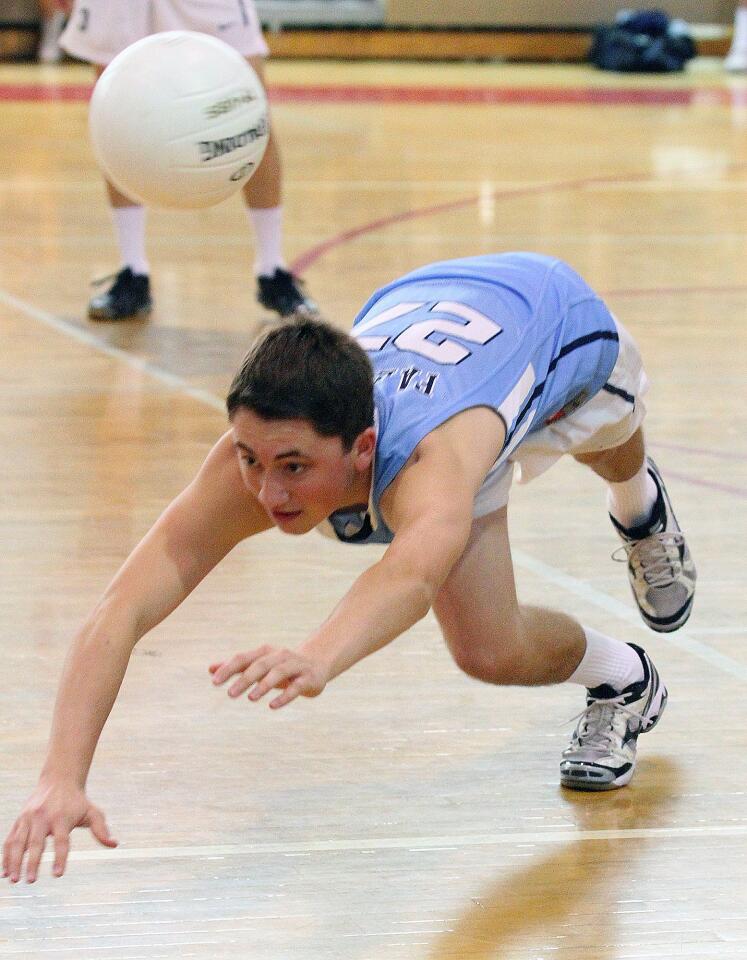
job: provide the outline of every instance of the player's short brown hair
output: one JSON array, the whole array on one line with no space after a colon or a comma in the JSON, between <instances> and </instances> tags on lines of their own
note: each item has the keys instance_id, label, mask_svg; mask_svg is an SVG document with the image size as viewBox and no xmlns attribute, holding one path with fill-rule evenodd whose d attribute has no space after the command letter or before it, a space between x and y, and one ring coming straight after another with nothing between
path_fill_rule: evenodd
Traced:
<instances>
[{"instance_id":1,"label":"player's short brown hair","mask_svg":"<svg viewBox=\"0 0 747 960\"><path fill-rule=\"evenodd\" d=\"M244 407L269 420L305 418L322 436L339 436L346 451L350 449L356 437L373 423L373 372L367 354L351 336L321 321L303 320L286 323L271 329L257 340L244 360L230 387L226 402L229 420L239 407Z\"/></svg>"}]
</instances>

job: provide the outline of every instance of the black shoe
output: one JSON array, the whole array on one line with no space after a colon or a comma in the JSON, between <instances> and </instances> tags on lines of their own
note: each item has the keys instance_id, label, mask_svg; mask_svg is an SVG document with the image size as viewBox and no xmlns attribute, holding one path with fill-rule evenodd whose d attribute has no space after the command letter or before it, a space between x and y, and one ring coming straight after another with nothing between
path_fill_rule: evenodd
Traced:
<instances>
[{"instance_id":1,"label":"black shoe","mask_svg":"<svg viewBox=\"0 0 747 960\"><path fill-rule=\"evenodd\" d=\"M317 304L303 293L301 281L290 272L278 267L272 276L258 276L258 284L257 299L260 304L269 310L277 312L281 317L314 318L320 317Z\"/></svg>"},{"instance_id":2,"label":"black shoe","mask_svg":"<svg viewBox=\"0 0 747 960\"><path fill-rule=\"evenodd\" d=\"M96 283L103 283L111 279L115 280L107 291L92 298L88 306L88 318L95 320L118 320L146 316L151 312L152 304L150 293L149 277L146 275L134 274L130 267L126 267L113 277L107 277Z\"/></svg>"}]
</instances>

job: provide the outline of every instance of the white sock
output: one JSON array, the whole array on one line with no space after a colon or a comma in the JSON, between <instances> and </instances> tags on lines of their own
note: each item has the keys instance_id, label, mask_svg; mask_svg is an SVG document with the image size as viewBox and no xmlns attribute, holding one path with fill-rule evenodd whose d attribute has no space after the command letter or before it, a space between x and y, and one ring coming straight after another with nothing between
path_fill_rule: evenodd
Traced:
<instances>
[{"instance_id":1,"label":"white sock","mask_svg":"<svg viewBox=\"0 0 747 960\"><path fill-rule=\"evenodd\" d=\"M273 276L277 267L285 268L285 264L282 254L282 228L283 210L282 206L268 208L255 208L247 207L247 214L254 231L256 239L256 256L254 268L256 276Z\"/></svg>"},{"instance_id":2,"label":"white sock","mask_svg":"<svg viewBox=\"0 0 747 960\"><path fill-rule=\"evenodd\" d=\"M145 206L128 206L111 208L117 239L123 267L129 267L134 274L149 275L149 265L145 250L145 229L147 212Z\"/></svg>"},{"instance_id":3,"label":"white sock","mask_svg":"<svg viewBox=\"0 0 747 960\"><path fill-rule=\"evenodd\" d=\"M41 19L41 45L56 45L64 28L66 16L62 10L57 10L48 17Z\"/></svg>"},{"instance_id":4,"label":"white sock","mask_svg":"<svg viewBox=\"0 0 747 960\"><path fill-rule=\"evenodd\" d=\"M739 52L747 52L747 6L741 5L736 10L735 15L730 53Z\"/></svg>"},{"instance_id":5,"label":"white sock","mask_svg":"<svg viewBox=\"0 0 747 960\"><path fill-rule=\"evenodd\" d=\"M580 663L567 682L579 684L591 689L604 684L608 685L618 692L623 690L628 686L643 679L645 675L641 659L631 646L623 642L606 636L591 628L583 627L586 639L586 650Z\"/></svg>"},{"instance_id":6,"label":"white sock","mask_svg":"<svg viewBox=\"0 0 747 960\"><path fill-rule=\"evenodd\" d=\"M645 459L643 464L636 475L628 480L618 483L609 483L607 501L609 513L625 528L630 528L645 523L650 516L657 499L658 493L657 485L648 471Z\"/></svg>"}]
</instances>

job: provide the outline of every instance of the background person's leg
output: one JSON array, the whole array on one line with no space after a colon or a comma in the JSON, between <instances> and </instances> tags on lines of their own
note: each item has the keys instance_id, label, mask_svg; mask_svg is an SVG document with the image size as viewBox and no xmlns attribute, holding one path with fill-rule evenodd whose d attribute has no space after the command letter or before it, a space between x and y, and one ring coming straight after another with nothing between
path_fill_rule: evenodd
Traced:
<instances>
[{"instance_id":1,"label":"background person's leg","mask_svg":"<svg viewBox=\"0 0 747 960\"><path fill-rule=\"evenodd\" d=\"M318 313L316 305L304 292L298 280L287 270L283 252L282 165L276 137L271 124L269 141L260 165L252 176L243 187L243 197L256 239L255 275L258 283L258 301L267 308L279 313L282 317L295 315L312 316ZM248 57L249 62L264 84L264 57Z\"/></svg>"},{"instance_id":2,"label":"background person's leg","mask_svg":"<svg viewBox=\"0 0 747 960\"><path fill-rule=\"evenodd\" d=\"M63 58L64 54L59 44L59 40L65 25L67 11L63 7L57 0L39 0L40 16L40 38L37 53L37 58L40 63L57 63Z\"/></svg>"},{"instance_id":3,"label":"background person's leg","mask_svg":"<svg viewBox=\"0 0 747 960\"><path fill-rule=\"evenodd\" d=\"M737 5L735 12L732 40L729 52L724 62L724 69L735 72L742 72L747 71L747 2L743 2Z\"/></svg>"},{"instance_id":4,"label":"background person's leg","mask_svg":"<svg viewBox=\"0 0 747 960\"><path fill-rule=\"evenodd\" d=\"M104 177L120 258L120 267L112 285L105 291L93 297L88 306L88 317L95 320L118 320L149 315L152 308L149 275L149 265L146 254L145 237L147 214L146 208L135 203ZM96 80L102 74L104 66L96 66Z\"/></svg>"}]
</instances>

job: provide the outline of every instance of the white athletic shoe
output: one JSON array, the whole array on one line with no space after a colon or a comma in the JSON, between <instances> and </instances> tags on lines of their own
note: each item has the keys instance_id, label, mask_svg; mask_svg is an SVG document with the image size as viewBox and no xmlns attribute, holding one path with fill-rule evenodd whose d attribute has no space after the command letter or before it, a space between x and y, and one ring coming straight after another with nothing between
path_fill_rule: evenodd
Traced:
<instances>
[{"instance_id":1,"label":"white athletic shoe","mask_svg":"<svg viewBox=\"0 0 747 960\"><path fill-rule=\"evenodd\" d=\"M569 746L563 753L560 768L560 781L563 786L576 790L598 791L615 789L627 785L635 770L637 739L640 733L648 732L658 721L667 703L667 691L647 653L634 644L629 644L641 658L644 670L644 679L618 693L606 684L587 691L587 707L579 716L579 721Z\"/></svg>"},{"instance_id":2,"label":"white athletic shoe","mask_svg":"<svg viewBox=\"0 0 747 960\"><path fill-rule=\"evenodd\" d=\"M627 529L610 515L613 524L623 542L623 547L613 553L613 559L627 560L630 585L643 620L652 629L658 632L671 632L680 628L689 618L694 598L696 571L691 555L674 513L662 478L653 460L647 457L648 470L658 489L658 496L650 517L645 524Z\"/></svg>"}]
</instances>

